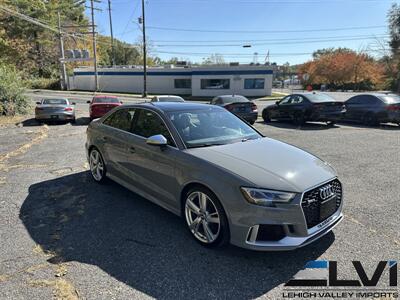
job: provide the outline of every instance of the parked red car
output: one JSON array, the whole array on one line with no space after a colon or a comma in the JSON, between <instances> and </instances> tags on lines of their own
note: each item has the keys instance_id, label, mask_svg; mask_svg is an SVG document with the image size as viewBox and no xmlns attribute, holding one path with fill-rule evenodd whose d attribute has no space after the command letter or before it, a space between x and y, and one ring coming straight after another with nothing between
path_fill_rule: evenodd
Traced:
<instances>
[{"instance_id":1,"label":"parked red car","mask_svg":"<svg viewBox=\"0 0 400 300\"><path fill-rule=\"evenodd\" d=\"M86 102L90 104L89 109L90 118L91 120L102 117L105 114L112 109L117 106L119 106L123 103L116 96L102 95L98 95L94 97L93 97L92 101L88 101Z\"/></svg>"}]
</instances>

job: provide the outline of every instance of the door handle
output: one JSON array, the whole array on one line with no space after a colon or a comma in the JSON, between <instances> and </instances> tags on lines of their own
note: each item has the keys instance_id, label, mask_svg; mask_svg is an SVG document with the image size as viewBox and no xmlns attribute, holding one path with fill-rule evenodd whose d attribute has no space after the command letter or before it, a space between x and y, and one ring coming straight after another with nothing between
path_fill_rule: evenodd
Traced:
<instances>
[{"instance_id":1,"label":"door handle","mask_svg":"<svg viewBox=\"0 0 400 300\"><path fill-rule=\"evenodd\" d=\"M129 152L132 153L136 153L136 149L133 147L129 147Z\"/></svg>"}]
</instances>

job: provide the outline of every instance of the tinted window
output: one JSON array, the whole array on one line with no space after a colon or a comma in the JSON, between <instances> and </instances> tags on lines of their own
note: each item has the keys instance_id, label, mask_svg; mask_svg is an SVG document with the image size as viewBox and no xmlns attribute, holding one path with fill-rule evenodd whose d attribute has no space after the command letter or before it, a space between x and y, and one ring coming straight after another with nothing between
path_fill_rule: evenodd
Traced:
<instances>
[{"instance_id":1,"label":"tinted window","mask_svg":"<svg viewBox=\"0 0 400 300\"><path fill-rule=\"evenodd\" d=\"M93 98L93 103L119 103L119 102L118 98L110 97L95 97L97 98Z\"/></svg>"},{"instance_id":2,"label":"tinted window","mask_svg":"<svg viewBox=\"0 0 400 300\"><path fill-rule=\"evenodd\" d=\"M294 95L293 97L292 95L291 104L299 104L305 101L304 97L303 97L299 95Z\"/></svg>"},{"instance_id":3,"label":"tinted window","mask_svg":"<svg viewBox=\"0 0 400 300\"><path fill-rule=\"evenodd\" d=\"M172 138L165 124L161 118L155 113L148 110L139 110L138 118L135 124L132 132L147 139L150 136L162 134L167 140L169 145L175 146Z\"/></svg>"},{"instance_id":4,"label":"tinted window","mask_svg":"<svg viewBox=\"0 0 400 300\"><path fill-rule=\"evenodd\" d=\"M362 103L364 104L373 105L377 105L382 104L382 101L377 98L378 97L372 96L365 96L361 97L362 99Z\"/></svg>"},{"instance_id":5,"label":"tinted window","mask_svg":"<svg viewBox=\"0 0 400 300\"><path fill-rule=\"evenodd\" d=\"M281 105L290 104L291 102L291 100L292 96L287 96L285 97L281 100L279 104Z\"/></svg>"},{"instance_id":6,"label":"tinted window","mask_svg":"<svg viewBox=\"0 0 400 300\"><path fill-rule=\"evenodd\" d=\"M264 89L265 83L265 79L261 78L259 79L245 79L244 84L244 88L247 89Z\"/></svg>"},{"instance_id":7,"label":"tinted window","mask_svg":"<svg viewBox=\"0 0 400 300\"><path fill-rule=\"evenodd\" d=\"M123 130L128 132L131 131L132 121L135 113L135 109L131 108L133 109L122 109L118 110L109 116L104 122L104 124L118 129Z\"/></svg>"},{"instance_id":8,"label":"tinted window","mask_svg":"<svg viewBox=\"0 0 400 300\"><path fill-rule=\"evenodd\" d=\"M362 100L360 96L357 96L353 97L346 101L346 104L358 104L362 103Z\"/></svg>"},{"instance_id":9,"label":"tinted window","mask_svg":"<svg viewBox=\"0 0 400 300\"><path fill-rule=\"evenodd\" d=\"M42 104L51 105L65 105L67 104L67 100L65 99L43 99Z\"/></svg>"},{"instance_id":10,"label":"tinted window","mask_svg":"<svg viewBox=\"0 0 400 300\"><path fill-rule=\"evenodd\" d=\"M190 89L191 87L191 79L175 79L174 82L174 87L177 89Z\"/></svg>"},{"instance_id":11,"label":"tinted window","mask_svg":"<svg viewBox=\"0 0 400 300\"><path fill-rule=\"evenodd\" d=\"M169 112L168 115L180 135L188 148L204 147L208 146L226 144L244 141L248 139L256 139L262 137L253 128L242 121L233 114L223 109L218 108L214 106L210 106L210 108L192 111L183 111Z\"/></svg>"},{"instance_id":12,"label":"tinted window","mask_svg":"<svg viewBox=\"0 0 400 300\"><path fill-rule=\"evenodd\" d=\"M228 79L201 79L201 89L229 89L230 87L230 80Z\"/></svg>"}]
</instances>

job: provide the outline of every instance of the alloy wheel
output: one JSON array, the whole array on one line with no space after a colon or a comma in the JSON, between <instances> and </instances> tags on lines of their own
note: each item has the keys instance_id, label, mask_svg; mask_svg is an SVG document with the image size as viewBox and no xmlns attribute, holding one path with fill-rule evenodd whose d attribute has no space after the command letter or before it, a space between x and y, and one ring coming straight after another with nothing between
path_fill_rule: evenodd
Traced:
<instances>
[{"instance_id":1,"label":"alloy wheel","mask_svg":"<svg viewBox=\"0 0 400 300\"><path fill-rule=\"evenodd\" d=\"M212 199L206 194L199 191L195 191L188 195L185 205L185 215L187 224L189 227L189 229L196 239L203 243L208 244L215 242L218 238L220 233L221 227L221 222L220 215L216 206Z\"/></svg>"},{"instance_id":2,"label":"alloy wheel","mask_svg":"<svg viewBox=\"0 0 400 300\"><path fill-rule=\"evenodd\" d=\"M104 164L101 156L99 152L95 149L90 152L90 157L89 161L90 165L90 169L93 177L96 181L100 181L103 179L104 173Z\"/></svg>"}]
</instances>

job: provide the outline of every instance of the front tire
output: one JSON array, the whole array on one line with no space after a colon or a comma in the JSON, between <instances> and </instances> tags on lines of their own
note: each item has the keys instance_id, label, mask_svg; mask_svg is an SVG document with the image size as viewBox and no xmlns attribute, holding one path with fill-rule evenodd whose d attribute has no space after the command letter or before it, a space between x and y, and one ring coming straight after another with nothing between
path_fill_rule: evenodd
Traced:
<instances>
[{"instance_id":1,"label":"front tire","mask_svg":"<svg viewBox=\"0 0 400 300\"><path fill-rule=\"evenodd\" d=\"M366 125L370 126L374 126L378 125L378 121L376 115L374 113L370 112L366 114L363 119L363 123Z\"/></svg>"},{"instance_id":2,"label":"front tire","mask_svg":"<svg viewBox=\"0 0 400 300\"><path fill-rule=\"evenodd\" d=\"M227 217L223 208L216 196L210 191L203 187L199 186L189 190L185 196L184 207L184 215L187 227L192 236L194 237L197 242L204 246L213 248L216 247L221 247L227 244L230 239L229 227Z\"/></svg>"},{"instance_id":3,"label":"front tire","mask_svg":"<svg viewBox=\"0 0 400 300\"><path fill-rule=\"evenodd\" d=\"M94 180L99 183L104 183L106 179L106 170L104 162L102 156L97 148L94 148L90 151L89 156L89 163L91 174Z\"/></svg>"},{"instance_id":4,"label":"front tire","mask_svg":"<svg viewBox=\"0 0 400 300\"><path fill-rule=\"evenodd\" d=\"M268 111L266 110L264 110L262 114L262 117L265 123L271 122L271 119Z\"/></svg>"}]
</instances>

